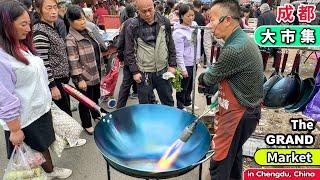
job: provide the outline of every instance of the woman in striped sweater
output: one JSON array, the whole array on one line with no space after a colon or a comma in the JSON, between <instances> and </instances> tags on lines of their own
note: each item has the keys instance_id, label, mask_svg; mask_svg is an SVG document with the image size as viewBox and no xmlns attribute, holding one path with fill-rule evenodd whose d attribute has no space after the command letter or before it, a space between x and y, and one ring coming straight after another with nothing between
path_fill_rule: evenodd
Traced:
<instances>
[{"instance_id":1,"label":"woman in striped sweater","mask_svg":"<svg viewBox=\"0 0 320 180\"><path fill-rule=\"evenodd\" d=\"M40 16L40 21L35 23L33 27L33 41L38 54L43 60L48 73L49 79L50 84L49 85L53 100L57 105L58 107L67 113L72 116L70 108L70 99L69 95L65 93L62 87L62 83L68 84L70 79L69 72L69 66L67 56L66 47L65 43L63 39L58 33L54 27L54 23L57 21L58 15L58 9L56 0L37 0L35 5Z\"/></svg>"}]
</instances>

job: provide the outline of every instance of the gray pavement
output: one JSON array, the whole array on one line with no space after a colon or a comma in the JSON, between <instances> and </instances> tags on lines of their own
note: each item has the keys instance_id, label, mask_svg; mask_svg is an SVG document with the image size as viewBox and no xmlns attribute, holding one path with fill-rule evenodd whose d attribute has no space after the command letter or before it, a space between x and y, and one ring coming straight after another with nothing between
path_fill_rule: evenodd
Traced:
<instances>
[{"instance_id":1,"label":"gray pavement","mask_svg":"<svg viewBox=\"0 0 320 180\"><path fill-rule=\"evenodd\" d=\"M51 153L55 166L69 168L73 170L73 174L68 180L107 180L107 170L105 161L99 151L95 144L93 137L88 135L83 131L80 138L86 138L87 142L84 146L64 150L61 157L59 159L53 152ZM2 178L8 161L6 157L6 148L4 138L4 133L0 132L0 178ZM184 175L171 179L176 180L194 180L198 179L199 172L197 167L195 169ZM138 179L136 178L130 177L120 173L113 169L111 169L111 180L125 180ZM197 114L201 113L204 109L205 103L205 97L196 93L196 105L200 107L200 110L196 111ZM209 166L209 161L203 164L202 179L205 180L210 179L208 170ZM119 81L118 81L115 93L116 98L118 94L119 85L121 84L122 74L120 71ZM79 115L77 111L73 113L73 117L80 123ZM133 104L138 104L137 100L128 99L128 105ZM202 72L202 68L198 68L198 72Z\"/></svg>"}]
</instances>

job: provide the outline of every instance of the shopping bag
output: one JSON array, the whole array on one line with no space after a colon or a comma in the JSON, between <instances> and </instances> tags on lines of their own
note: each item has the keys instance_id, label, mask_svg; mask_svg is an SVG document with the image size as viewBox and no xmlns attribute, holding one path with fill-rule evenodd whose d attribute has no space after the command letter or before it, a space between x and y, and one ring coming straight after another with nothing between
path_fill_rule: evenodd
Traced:
<instances>
[{"instance_id":1,"label":"shopping bag","mask_svg":"<svg viewBox=\"0 0 320 180\"><path fill-rule=\"evenodd\" d=\"M55 133L56 139L51 146L51 148L60 158L62 151L67 144L71 147L77 146L76 145L78 140L83 129L81 125L75 120L70 116L59 108L56 104L52 103L51 108L52 117L53 121L53 126Z\"/></svg>"},{"instance_id":2,"label":"shopping bag","mask_svg":"<svg viewBox=\"0 0 320 180\"><path fill-rule=\"evenodd\" d=\"M42 170L41 164L45 162L45 160L42 154L36 151L31 149L29 146L24 143L23 144L16 146L15 147L13 151L5 172L3 179L6 180L43 180L47 179L46 174L43 169Z\"/></svg>"},{"instance_id":3,"label":"shopping bag","mask_svg":"<svg viewBox=\"0 0 320 180\"><path fill-rule=\"evenodd\" d=\"M50 147L52 151L56 153L59 158L61 157L63 151L66 147L68 143L68 141L66 139L59 135L55 133L55 141L52 143Z\"/></svg>"},{"instance_id":4,"label":"shopping bag","mask_svg":"<svg viewBox=\"0 0 320 180\"><path fill-rule=\"evenodd\" d=\"M113 61L112 69L111 69L109 73L104 76L101 81L100 85L101 99L104 100L108 99L108 97L112 96L116 87L117 82L119 73L120 66L120 62L118 58L116 57Z\"/></svg>"}]
</instances>

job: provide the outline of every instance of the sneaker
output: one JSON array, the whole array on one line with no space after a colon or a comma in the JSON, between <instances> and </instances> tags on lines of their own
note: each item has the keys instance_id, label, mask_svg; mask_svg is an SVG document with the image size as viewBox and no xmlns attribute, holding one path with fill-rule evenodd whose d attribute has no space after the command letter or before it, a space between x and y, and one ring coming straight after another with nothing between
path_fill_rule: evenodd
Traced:
<instances>
[{"instance_id":1,"label":"sneaker","mask_svg":"<svg viewBox=\"0 0 320 180\"><path fill-rule=\"evenodd\" d=\"M138 94L134 93L133 92L130 96L131 99L137 99L138 98Z\"/></svg>"},{"instance_id":2,"label":"sneaker","mask_svg":"<svg viewBox=\"0 0 320 180\"><path fill-rule=\"evenodd\" d=\"M182 109L182 110L187 112L189 111L185 108Z\"/></svg>"},{"instance_id":3,"label":"sneaker","mask_svg":"<svg viewBox=\"0 0 320 180\"><path fill-rule=\"evenodd\" d=\"M70 144L67 144L65 147L66 149L69 148L83 146L85 143L86 145L86 139L83 139L79 138L74 146L71 147Z\"/></svg>"},{"instance_id":4,"label":"sneaker","mask_svg":"<svg viewBox=\"0 0 320 180\"><path fill-rule=\"evenodd\" d=\"M185 107L189 110L192 110L192 104L188 106ZM194 110L199 110L199 107L195 105L194 106Z\"/></svg>"},{"instance_id":5,"label":"sneaker","mask_svg":"<svg viewBox=\"0 0 320 180\"><path fill-rule=\"evenodd\" d=\"M72 172L72 170L64 168L54 167L53 172L49 173L46 173L46 174L49 180L50 179L54 179L56 178L61 179L65 179L71 176Z\"/></svg>"}]
</instances>

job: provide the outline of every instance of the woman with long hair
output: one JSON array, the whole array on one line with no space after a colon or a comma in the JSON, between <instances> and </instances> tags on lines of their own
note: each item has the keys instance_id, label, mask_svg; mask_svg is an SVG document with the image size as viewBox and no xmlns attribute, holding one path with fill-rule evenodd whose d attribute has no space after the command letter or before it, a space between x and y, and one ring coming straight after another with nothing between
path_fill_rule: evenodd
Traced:
<instances>
[{"instance_id":1,"label":"woman with long hair","mask_svg":"<svg viewBox=\"0 0 320 180\"><path fill-rule=\"evenodd\" d=\"M33 149L42 153L46 161L41 165L49 178L66 178L70 176L72 171L68 169L60 168L53 166L50 153L48 149L55 139L51 113L50 109L51 105L51 94L48 85L48 77L46 69L42 60L37 56L32 43L32 37L30 25L31 21L26 8L20 3L16 1L2 1L0 4L0 70L1 74L0 79L0 122L5 132L5 138L7 146L7 154L9 159L13 151L14 146L22 144L24 142Z\"/></svg>"}]
</instances>

